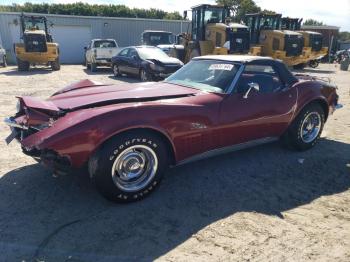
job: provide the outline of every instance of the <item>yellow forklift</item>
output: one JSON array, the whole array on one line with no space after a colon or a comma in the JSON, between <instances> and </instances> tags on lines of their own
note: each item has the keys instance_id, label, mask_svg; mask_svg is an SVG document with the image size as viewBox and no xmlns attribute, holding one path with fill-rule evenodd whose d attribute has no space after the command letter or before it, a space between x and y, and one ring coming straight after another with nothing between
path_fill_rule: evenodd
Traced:
<instances>
[{"instance_id":1,"label":"yellow forklift","mask_svg":"<svg viewBox=\"0 0 350 262\"><path fill-rule=\"evenodd\" d=\"M227 7L216 5L203 4L191 7L192 15L192 28L191 33L183 33L178 36L178 42L181 47L177 45L170 51L170 55L178 58L186 63L194 57L212 54L243 54L249 52L249 34L248 27L244 25L230 22L229 19L230 11ZM187 17L187 11L183 12Z\"/></svg>"},{"instance_id":2,"label":"yellow forklift","mask_svg":"<svg viewBox=\"0 0 350 262\"><path fill-rule=\"evenodd\" d=\"M21 33L21 38L23 41L14 45L15 52L17 61L18 71L29 71L30 65L43 64L50 66L53 71L60 70L59 51L59 47L57 43L54 43L48 29L47 20L45 16L40 16L26 15L22 13L20 17Z\"/></svg>"},{"instance_id":3,"label":"yellow forklift","mask_svg":"<svg viewBox=\"0 0 350 262\"><path fill-rule=\"evenodd\" d=\"M310 59L307 55L307 50L304 46L304 38L301 33L289 30L281 30L281 14L271 14L256 13L252 14L245 14L244 21L250 31L250 44L251 42L250 54L255 55L269 56L276 59L279 59L289 66L294 66L305 63Z\"/></svg>"},{"instance_id":4,"label":"yellow forklift","mask_svg":"<svg viewBox=\"0 0 350 262\"><path fill-rule=\"evenodd\" d=\"M307 50L306 55L308 55L309 59L308 63L310 67L315 68L319 65L319 60L328 54L328 48L323 46L323 38L322 34L317 32L311 31L302 31L301 28L302 19L296 18L283 17L281 21L281 28L283 29L295 31L302 34L304 39L304 48ZM307 64L302 64L298 67L303 67Z\"/></svg>"}]
</instances>

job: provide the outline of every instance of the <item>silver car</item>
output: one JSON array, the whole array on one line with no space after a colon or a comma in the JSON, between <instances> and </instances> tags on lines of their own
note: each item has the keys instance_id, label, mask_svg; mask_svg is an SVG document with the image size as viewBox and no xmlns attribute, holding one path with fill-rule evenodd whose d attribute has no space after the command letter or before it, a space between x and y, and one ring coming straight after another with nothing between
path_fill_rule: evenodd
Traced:
<instances>
[{"instance_id":1,"label":"silver car","mask_svg":"<svg viewBox=\"0 0 350 262\"><path fill-rule=\"evenodd\" d=\"M7 65L6 56L6 52L4 48L0 45L0 66L6 67Z\"/></svg>"}]
</instances>

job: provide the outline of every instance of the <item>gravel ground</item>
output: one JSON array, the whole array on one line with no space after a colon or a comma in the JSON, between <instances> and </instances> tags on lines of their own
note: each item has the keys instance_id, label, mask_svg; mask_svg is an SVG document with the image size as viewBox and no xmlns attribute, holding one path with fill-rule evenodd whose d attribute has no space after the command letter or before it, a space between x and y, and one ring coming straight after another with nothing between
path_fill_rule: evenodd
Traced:
<instances>
[{"instance_id":1,"label":"gravel ground","mask_svg":"<svg viewBox=\"0 0 350 262\"><path fill-rule=\"evenodd\" d=\"M333 65L321 65L317 70L305 69L307 73L329 77L339 86L338 92L344 107L329 118L322 139L314 149L303 153L288 151L275 143L224 155L169 170L159 190L143 201L126 205L117 205L104 200L95 190L84 173L70 176L53 177L49 171L26 156L22 154L18 142L7 147L3 141L10 131L4 124L0 123L0 261L148 261L157 259L163 261L350 261L350 99L349 92L350 72L343 72ZM123 78L115 81L108 69L92 74L77 65L65 65L56 73L42 68L19 74L14 67L0 68L0 113L1 119L15 111L16 95L31 95L44 98L73 81L87 78L108 83L138 80Z\"/></svg>"}]
</instances>

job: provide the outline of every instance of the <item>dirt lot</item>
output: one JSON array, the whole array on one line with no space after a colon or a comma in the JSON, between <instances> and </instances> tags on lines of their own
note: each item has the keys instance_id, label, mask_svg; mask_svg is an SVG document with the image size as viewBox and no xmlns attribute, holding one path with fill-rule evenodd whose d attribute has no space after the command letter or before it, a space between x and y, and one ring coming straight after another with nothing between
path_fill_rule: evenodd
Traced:
<instances>
[{"instance_id":1,"label":"dirt lot","mask_svg":"<svg viewBox=\"0 0 350 262\"><path fill-rule=\"evenodd\" d=\"M166 261L350 261L350 99L349 94L350 72L342 72L333 65L322 65L316 70L304 70L308 73L329 77L338 84L343 109L336 112L328 121L321 141L314 149L302 153L288 151L276 143L229 154L172 169L167 174L158 191L144 201L127 205L117 205L104 200L90 184L86 174L80 174L55 178L43 167L21 153L18 142L7 147L3 141L10 131L4 124L0 123L0 261L148 261L157 259ZM118 83L107 69L93 74L86 72L82 66L66 66L56 73L42 69L19 74L14 67L0 68L0 113L1 119L15 111L16 95L31 95L44 98L72 81L88 78L108 83ZM122 78L121 81L138 81Z\"/></svg>"}]
</instances>

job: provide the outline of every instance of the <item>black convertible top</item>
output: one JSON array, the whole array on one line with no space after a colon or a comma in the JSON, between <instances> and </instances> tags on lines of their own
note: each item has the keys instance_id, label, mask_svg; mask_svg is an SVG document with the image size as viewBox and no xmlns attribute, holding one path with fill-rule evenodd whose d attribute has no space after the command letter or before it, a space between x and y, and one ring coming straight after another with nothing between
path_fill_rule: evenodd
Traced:
<instances>
[{"instance_id":1,"label":"black convertible top","mask_svg":"<svg viewBox=\"0 0 350 262\"><path fill-rule=\"evenodd\" d=\"M298 82L298 79L291 73L287 67L281 60L277 60L270 57L255 56L245 55L209 55L207 56L195 57L194 60L216 60L227 61L245 64L266 65L272 66L277 70L279 74L286 84L290 85L296 82Z\"/></svg>"}]
</instances>

